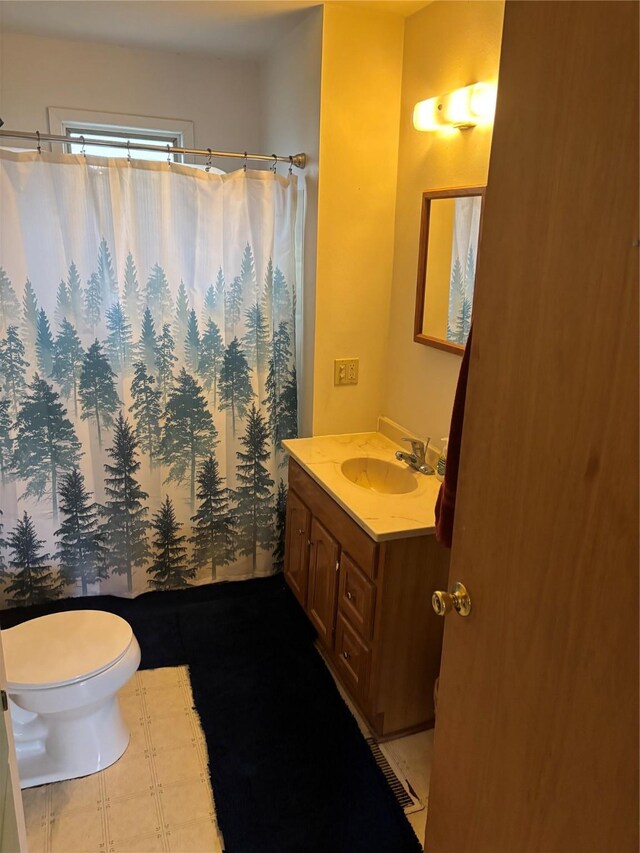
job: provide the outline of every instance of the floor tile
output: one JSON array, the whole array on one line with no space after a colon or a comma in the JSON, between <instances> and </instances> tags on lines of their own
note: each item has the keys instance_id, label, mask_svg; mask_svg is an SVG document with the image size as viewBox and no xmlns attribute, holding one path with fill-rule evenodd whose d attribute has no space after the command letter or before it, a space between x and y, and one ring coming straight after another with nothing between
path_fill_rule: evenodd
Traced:
<instances>
[{"instance_id":1,"label":"floor tile","mask_svg":"<svg viewBox=\"0 0 640 853\"><path fill-rule=\"evenodd\" d=\"M407 815L407 817L415 833L423 847L424 847L426 821L426 809Z\"/></svg>"},{"instance_id":2,"label":"floor tile","mask_svg":"<svg viewBox=\"0 0 640 853\"><path fill-rule=\"evenodd\" d=\"M389 741L382 745L383 752L387 750L402 771L422 801L427 801L429 790L434 729Z\"/></svg>"}]
</instances>

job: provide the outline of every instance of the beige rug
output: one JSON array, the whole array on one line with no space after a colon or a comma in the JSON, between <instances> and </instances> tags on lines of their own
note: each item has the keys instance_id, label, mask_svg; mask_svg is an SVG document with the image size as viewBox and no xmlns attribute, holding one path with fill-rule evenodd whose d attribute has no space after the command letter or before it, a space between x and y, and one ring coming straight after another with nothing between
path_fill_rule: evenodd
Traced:
<instances>
[{"instance_id":1,"label":"beige rug","mask_svg":"<svg viewBox=\"0 0 640 853\"><path fill-rule=\"evenodd\" d=\"M194 711L187 667L139 671L119 695L122 711L131 731L130 746L120 760L105 770L84 778L26 789L23 793L30 853L166 853L220 853L223 849L217 828L207 765L207 751L199 721Z\"/></svg>"}]
</instances>

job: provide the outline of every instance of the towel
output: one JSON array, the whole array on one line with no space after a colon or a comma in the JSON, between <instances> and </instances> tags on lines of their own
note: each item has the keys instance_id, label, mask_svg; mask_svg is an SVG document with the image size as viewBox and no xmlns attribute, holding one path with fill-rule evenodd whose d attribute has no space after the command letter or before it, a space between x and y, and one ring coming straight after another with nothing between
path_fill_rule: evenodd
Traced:
<instances>
[{"instance_id":1,"label":"towel","mask_svg":"<svg viewBox=\"0 0 640 853\"><path fill-rule=\"evenodd\" d=\"M449 437L449 441L444 478L440 488L435 507L436 529L436 537L438 542L445 547L451 548L453 532L460 452L464 414L472 334L470 330L463 356L455 394Z\"/></svg>"}]
</instances>

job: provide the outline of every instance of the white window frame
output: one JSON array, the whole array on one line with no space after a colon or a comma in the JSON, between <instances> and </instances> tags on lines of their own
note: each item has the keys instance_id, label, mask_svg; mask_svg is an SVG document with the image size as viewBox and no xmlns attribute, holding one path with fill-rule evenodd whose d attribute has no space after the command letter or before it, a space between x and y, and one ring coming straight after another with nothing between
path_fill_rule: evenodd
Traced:
<instances>
[{"instance_id":1,"label":"white window frame","mask_svg":"<svg viewBox=\"0 0 640 853\"><path fill-rule=\"evenodd\" d=\"M82 133L82 129L96 133L100 132L139 135L158 133L165 137L171 137L176 147L194 148L194 125L192 121L166 118L96 111L74 108L48 107L49 132L55 135L67 136L69 130ZM183 161L182 155L174 155L174 159L179 162Z\"/></svg>"}]
</instances>

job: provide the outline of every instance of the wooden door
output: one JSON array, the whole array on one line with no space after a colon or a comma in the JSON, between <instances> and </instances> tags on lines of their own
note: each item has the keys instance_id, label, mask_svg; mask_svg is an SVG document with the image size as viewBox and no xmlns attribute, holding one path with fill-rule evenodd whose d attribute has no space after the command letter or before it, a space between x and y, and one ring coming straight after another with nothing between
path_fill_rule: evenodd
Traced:
<instances>
[{"instance_id":1,"label":"wooden door","mask_svg":"<svg viewBox=\"0 0 640 853\"><path fill-rule=\"evenodd\" d=\"M619 853L638 850L638 4L629 2L512 2L506 4L498 99L485 208L450 578L465 583L473 601L470 617L446 616L426 841L426 851Z\"/></svg>"},{"instance_id":2,"label":"wooden door","mask_svg":"<svg viewBox=\"0 0 640 853\"><path fill-rule=\"evenodd\" d=\"M302 606L306 606L309 549L310 523L310 512L294 491L289 490L287 501L285 555L284 575L287 582Z\"/></svg>"},{"instance_id":3,"label":"wooden door","mask_svg":"<svg viewBox=\"0 0 640 853\"><path fill-rule=\"evenodd\" d=\"M318 632L319 637L328 647L332 646L337 600L337 589L339 549L338 543L317 519L313 518L311 525L311 544L309 564L309 579L307 599L307 612Z\"/></svg>"}]
</instances>

